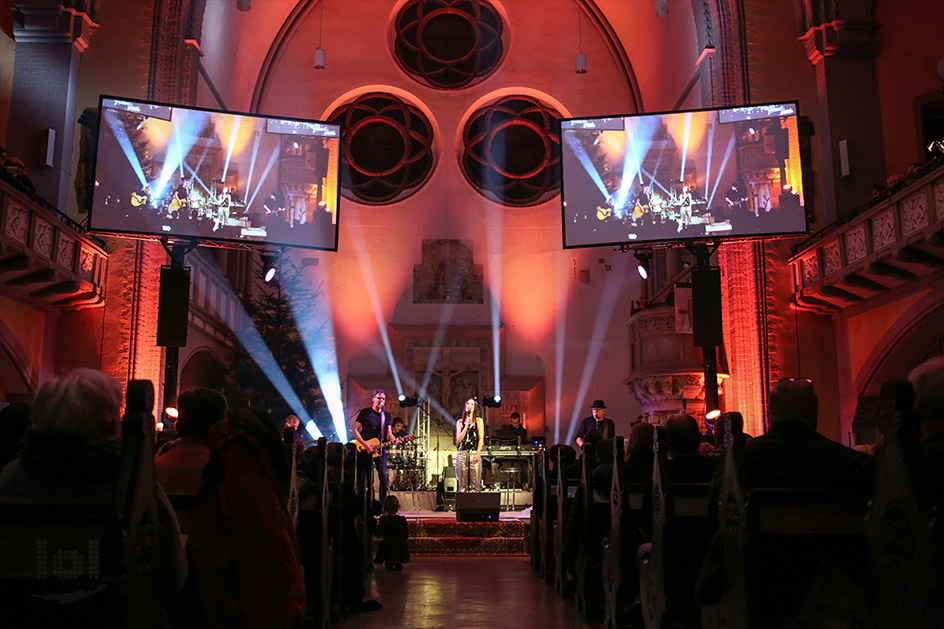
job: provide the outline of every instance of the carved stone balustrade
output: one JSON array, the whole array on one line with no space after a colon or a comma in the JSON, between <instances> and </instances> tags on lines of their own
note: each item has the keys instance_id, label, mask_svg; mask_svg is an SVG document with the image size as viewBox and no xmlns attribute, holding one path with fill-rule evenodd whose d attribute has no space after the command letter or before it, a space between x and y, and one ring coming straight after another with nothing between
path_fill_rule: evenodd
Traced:
<instances>
[{"instance_id":1,"label":"carved stone balustrade","mask_svg":"<svg viewBox=\"0 0 944 629\"><path fill-rule=\"evenodd\" d=\"M834 224L800 244L790 262L793 268L795 303L801 308L824 314L834 314L850 307L881 298L898 289L939 276L944 268L944 165L930 165L893 186L882 199L859 211L852 217Z\"/></svg>"},{"instance_id":2,"label":"carved stone balustrade","mask_svg":"<svg viewBox=\"0 0 944 629\"><path fill-rule=\"evenodd\" d=\"M108 260L108 254L102 243L86 235L80 226L39 200L16 188L13 184L0 179L0 293L30 303L61 310L76 310L103 306L105 298L105 282Z\"/></svg>"}]
</instances>

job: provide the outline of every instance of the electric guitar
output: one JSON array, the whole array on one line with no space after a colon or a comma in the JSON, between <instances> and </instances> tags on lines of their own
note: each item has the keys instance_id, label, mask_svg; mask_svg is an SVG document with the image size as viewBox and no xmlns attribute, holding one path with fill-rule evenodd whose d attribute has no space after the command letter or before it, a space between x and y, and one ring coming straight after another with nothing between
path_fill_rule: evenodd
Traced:
<instances>
[{"instance_id":1,"label":"electric guitar","mask_svg":"<svg viewBox=\"0 0 944 629\"><path fill-rule=\"evenodd\" d=\"M397 441L388 441L383 443L377 438L366 439L366 443L374 447L373 457L375 458L380 456L381 448L386 448L397 444ZM417 437L414 435L409 435L404 437L400 438L400 444L405 444L413 441ZM354 442L357 448L358 452L367 450L368 449L359 442L355 440Z\"/></svg>"},{"instance_id":2,"label":"electric guitar","mask_svg":"<svg viewBox=\"0 0 944 629\"><path fill-rule=\"evenodd\" d=\"M612 208L608 206L599 206L596 208L597 212L596 216L598 220L604 220L608 218L612 215Z\"/></svg>"},{"instance_id":3,"label":"electric guitar","mask_svg":"<svg viewBox=\"0 0 944 629\"><path fill-rule=\"evenodd\" d=\"M149 203L149 196L143 193L132 192L131 197L131 202L132 206L137 207L144 205Z\"/></svg>"}]
</instances>

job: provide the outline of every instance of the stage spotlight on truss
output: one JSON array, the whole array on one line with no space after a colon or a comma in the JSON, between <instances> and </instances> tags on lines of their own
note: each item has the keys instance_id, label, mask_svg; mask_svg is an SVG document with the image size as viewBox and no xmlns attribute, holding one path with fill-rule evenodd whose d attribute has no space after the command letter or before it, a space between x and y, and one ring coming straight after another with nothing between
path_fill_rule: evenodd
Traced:
<instances>
[{"instance_id":1,"label":"stage spotlight on truss","mask_svg":"<svg viewBox=\"0 0 944 629\"><path fill-rule=\"evenodd\" d=\"M263 264L263 278L266 283L270 283L277 275L279 262L281 255L279 252L262 252L261 257Z\"/></svg>"},{"instance_id":2,"label":"stage spotlight on truss","mask_svg":"<svg viewBox=\"0 0 944 629\"><path fill-rule=\"evenodd\" d=\"M497 408L501 407L502 401L501 395L496 394L486 398L482 402L485 407L492 408Z\"/></svg>"},{"instance_id":3,"label":"stage spotlight on truss","mask_svg":"<svg viewBox=\"0 0 944 629\"><path fill-rule=\"evenodd\" d=\"M634 250L634 257L638 260L637 271L643 280L648 279L651 263L652 255L652 251L648 249L643 250Z\"/></svg>"},{"instance_id":4,"label":"stage spotlight on truss","mask_svg":"<svg viewBox=\"0 0 944 629\"><path fill-rule=\"evenodd\" d=\"M411 396L407 396L404 394L400 394L398 398L398 403L401 408L405 408L414 407L418 405L418 396L415 395Z\"/></svg>"}]
</instances>

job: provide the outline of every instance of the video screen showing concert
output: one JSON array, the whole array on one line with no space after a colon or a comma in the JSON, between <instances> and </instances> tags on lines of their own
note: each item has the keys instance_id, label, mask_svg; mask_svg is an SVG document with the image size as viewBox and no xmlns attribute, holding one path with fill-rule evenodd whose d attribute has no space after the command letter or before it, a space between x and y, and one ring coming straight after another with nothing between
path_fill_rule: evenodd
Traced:
<instances>
[{"instance_id":1,"label":"video screen showing concert","mask_svg":"<svg viewBox=\"0 0 944 629\"><path fill-rule=\"evenodd\" d=\"M100 120L96 170L96 184L89 225L94 232L167 236L215 241L251 242L337 251L339 192L340 126L322 122L228 113L103 96L100 100Z\"/></svg>"},{"instance_id":2,"label":"video screen showing concert","mask_svg":"<svg viewBox=\"0 0 944 629\"><path fill-rule=\"evenodd\" d=\"M562 208L564 248L665 242L711 238L745 238L805 233L808 229L803 192L796 102L708 110L561 120L563 177Z\"/></svg>"}]
</instances>

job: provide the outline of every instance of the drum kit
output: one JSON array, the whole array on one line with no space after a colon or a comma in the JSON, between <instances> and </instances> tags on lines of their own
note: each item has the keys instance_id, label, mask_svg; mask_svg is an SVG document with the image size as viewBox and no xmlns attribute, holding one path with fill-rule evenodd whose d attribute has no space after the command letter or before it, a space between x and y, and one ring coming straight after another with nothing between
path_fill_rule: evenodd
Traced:
<instances>
[{"instance_id":1,"label":"drum kit","mask_svg":"<svg viewBox=\"0 0 944 629\"><path fill-rule=\"evenodd\" d=\"M400 445L387 448L387 467L390 478L390 489L398 491L414 491L426 488L426 464L425 459L418 450L414 443L408 442Z\"/></svg>"}]
</instances>

